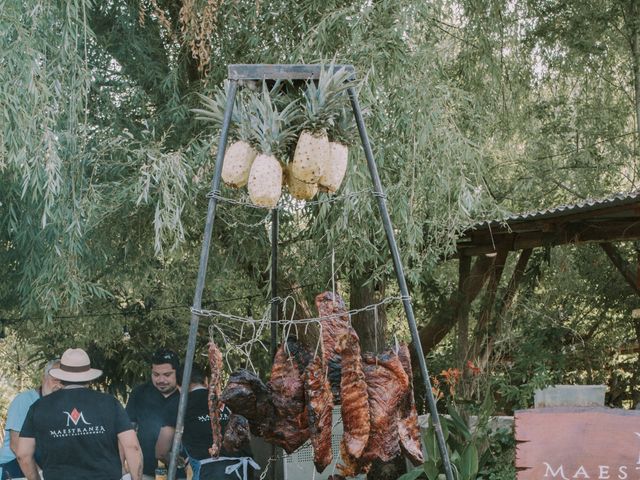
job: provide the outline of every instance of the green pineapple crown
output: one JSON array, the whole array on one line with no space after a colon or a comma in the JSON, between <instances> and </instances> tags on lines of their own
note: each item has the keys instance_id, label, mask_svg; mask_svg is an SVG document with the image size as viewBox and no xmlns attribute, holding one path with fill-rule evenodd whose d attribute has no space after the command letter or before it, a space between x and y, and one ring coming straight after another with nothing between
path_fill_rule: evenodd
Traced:
<instances>
[{"instance_id":1,"label":"green pineapple crown","mask_svg":"<svg viewBox=\"0 0 640 480\"><path fill-rule=\"evenodd\" d=\"M198 120L214 123L217 128L222 127L229 89L229 82L225 81L224 86L216 88L211 97L199 94L204 109L192 109ZM231 120L230 131L230 136L235 139L250 142L252 135L252 130L251 119L247 105L247 95L241 91L236 94Z\"/></svg>"},{"instance_id":2,"label":"green pineapple crown","mask_svg":"<svg viewBox=\"0 0 640 480\"><path fill-rule=\"evenodd\" d=\"M329 132L329 141L338 142L344 145L351 146L355 143L356 131L355 124L355 120L353 112L345 107L343 107L338 113L337 117L335 119L333 127Z\"/></svg>"},{"instance_id":3,"label":"green pineapple crown","mask_svg":"<svg viewBox=\"0 0 640 480\"><path fill-rule=\"evenodd\" d=\"M269 155L273 155L279 158L287 158L286 153L288 147L295 138L295 124L298 116L297 109L297 102L290 102L279 112L276 102L271 99L271 94L264 81L261 93L251 93L247 108L251 121L251 132L254 142L260 152Z\"/></svg>"},{"instance_id":4,"label":"green pineapple crown","mask_svg":"<svg viewBox=\"0 0 640 480\"><path fill-rule=\"evenodd\" d=\"M317 85L314 81L309 81L303 95L303 112L305 119L301 128L315 132L323 130L331 130L334 126L335 120L344 104L345 98L343 94L352 84L351 79L351 73L343 68L336 69L333 61L325 68L323 65Z\"/></svg>"}]
</instances>

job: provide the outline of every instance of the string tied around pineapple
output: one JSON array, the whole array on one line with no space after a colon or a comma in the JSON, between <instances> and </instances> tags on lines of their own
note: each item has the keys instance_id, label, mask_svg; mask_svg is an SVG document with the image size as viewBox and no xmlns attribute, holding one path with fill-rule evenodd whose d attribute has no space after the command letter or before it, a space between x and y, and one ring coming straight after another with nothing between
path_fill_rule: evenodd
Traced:
<instances>
[{"instance_id":1,"label":"string tied around pineapple","mask_svg":"<svg viewBox=\"0 0 640 480\"><path fill-rule=\"evenodd\" d=\"M340 201L353 199L358 197L376 193L370 189L357 190L359 191L348 192L337 195L332 195L326 194L323 198L319 198L315 200L298 200L294 198L282 197L274 209L283 210L293 210L316 205L328 204ZM248 195L244 194L238 199L223 196L220 190L213 190L206 194L206 198L215 198L217 201L233 205L258 209L265 209L266 207L256 205L251 202Z\"/></svg>"}]
</instances>

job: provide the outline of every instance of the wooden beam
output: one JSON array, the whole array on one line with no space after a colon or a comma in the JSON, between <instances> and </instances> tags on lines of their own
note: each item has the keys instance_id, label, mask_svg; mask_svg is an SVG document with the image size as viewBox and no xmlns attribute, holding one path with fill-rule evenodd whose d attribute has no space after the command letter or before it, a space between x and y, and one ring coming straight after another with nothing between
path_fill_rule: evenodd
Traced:
<instances>
[{"instance_id":1,"label":"wooden beam","mask_svg":"<svg viewBox=\"0 0 640 480\"><path fill-rule=\"evenodd\" d=\"M279 79L290 80L300 80L319 79L320 73L323 66L316 64L311 65L289 64L232 64L228 66L228 78L232 80L275 80ZM334 72L342 68L355 75L355 68L351 65L333 65ZM324 65L325 70L330 65Z\"/></svg>"},{"instance_id":2,"label":"wooden beam","mask_svg":"<svg viewBox=\"0 0 640 480\"><path fill-rule=\"evenodd\" d=\"M470 303L466 297L465 292L469 281L471 262L471 257L463 256L459 260L458 294L460 301L457 309L455 322L458 329L458 339L457 348L458 364L461 369L464 365L468 348L469 315Z\"/></svg>"},{"instance_id":3,"label":"wooden beam","mask_svg":"<svg viewBox=\"0 0 640 480\"><path fill-rule=\"evenodd\" d=\"M532 249L524 249L521 253L515 266L503 296L498 305L499 312L495 317L495 325L494 334L489 338L486 346L481 356L481 360L478 366L483 369L487 366L497 339L502 331L504 319L511 306L521 280L523 276L532 253Z\"/></svg>"},{"instance_id":4,"label":"wooden beam","mask_svg":"<svg viewBox=\"0 0 640 480\"><path fill-rule=\"evenodd\" d=\"M499 316L500 318L504 317L511 306L521 280L525 271L533 250L529 248L530 249L525 249L520 253L519 257L502 299L500 302L500 311Z\"/></svg>"},{"instance_id":5,"label":"wooden beam","mask_svg":"<svg viewBox=\"0 0 640 480\"><path fill-rule=\"evenodd\" d=\"M519 232L537 230L542 230L545 223L562 224L592 219L607 219L611 216L619 220L625 218L621 216L628 212L627 223L632 223L640 220L640 199L633 199L628 203L620 205L600 207L584 212L575 212L573 213L569 210L559 212L553 216L545 218L535 218L535 213L528 216L533 218L522 218L502 223L496 222L492 222L491 226L482 225L474 230L466 231L466 236L470 236L475 233L479 233L491 231L495 234L500 232L509 231Z\"/></svg>"},{"instance_id":6,"label":"wooden beam","mask_svg":"<svg viewBox=\"0 0 640 480\"><path fill-rule=\"evenodd\" d=\"M461 241L458 245L458 254L467 255L479 255L494 252L496 248L507 248L512 251L545 246L555 246L567 244L598 242L630 241L640 239L640 221L631 223L580 224L569 224L564 228L555 232L536 232L522 233L494 234L490 237L477 238L467 243Z\"/></svg>"},{"instance_id":7,"label":"wooden beam","mask_svg":"<svg viewBox=\"0 0 640 480\"><path fill-rule=\"evenodd\" d=\"M419 330L419 334L424 353L426 354L442 340L453 327L458 316L458 310L460 306L461 298L457 290L443 306L431 319L428 323ZM464 299L470 304L475 299L482 288L488 276L488 273L495 259L482 255L476 259L469 275L469 281L465 283Z\"/></svg>"},{"instance_id":8,"label":"wooden beam","mask_svg":"<svg viewBox=\"0 0 640 480\"><path fill-rule=\"evenodd\" d=\"M640 295L640 288L638 285L638 278L626 260L622 256L617 248L610 243L606 242L604 243L600 243L600 246L614 265L634 291L635 293Z\"/></svg>"},{"instance_id":9,"label":"wooden beam","mask_svg":"<svg viewBox=\"0 0 640 480\"><path fill-rule=\"evenodd\" d=\"M473 359L477 357L485 341L489 336L488 330L499 283L501 278L508 255L508 250L500 250L497 254L493 267L491 269L489 279L487 283L486 291L483 308L481 310L475 332L473 344L470 350L470 354Z\"/></svg>"}]
</instances>

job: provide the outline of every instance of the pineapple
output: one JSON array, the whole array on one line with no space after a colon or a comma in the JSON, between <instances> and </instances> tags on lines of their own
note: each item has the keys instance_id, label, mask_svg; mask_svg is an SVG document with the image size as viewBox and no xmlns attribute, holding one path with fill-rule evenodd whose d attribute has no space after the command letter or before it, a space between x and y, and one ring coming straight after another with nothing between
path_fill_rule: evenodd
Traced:
<instances>
[{"instance_id":1,"label":"pineapple","mask_svg":"<svg viewBox=\"0 0 640 480\"><path fill-rule=\"evenodd\" d=\"M307 183L317 183L326 170L331 170L331 152L327 133L327 129L333 126L340 104L344 97L341 95L349 86L350 73L342 69L334 71L332 62L327 69L322 69L317 86L314 81L309 82L304 93L304 113L306 118L295 151L291 167L291 173L297 180Z\"/></svg>"},{"instance_id":2,"label":"pineapple","mask_svg":"<svg viewBox=\"0 0 640 480\"><path fill-rule=\"evenodd\" d=\"M252 126L252 134L260 153L255 159L251 168L247 185L250 199L255 205L267 208L275 208L282 192L283 170L277 157L286 151L288 144L294 139L294 130L291 126L296 116L296 102L289 103L282 111L278 111L277 106L272 102L270 93L265 83L263 83L262 94L252 94L249 107Z\"/></svg>"},{"instance_id":3,"label":"pineapple","mask_svg":"<svg viewBox=\"0 0 640 480\"><path fill-rule=\"evenodd\" d=\"M299 200L311 200L315 196L318 191L318 184L302 182L293 176L291 172L291 163L285 167L286 182L290 194L295 198Z\"/></svg>"},{"instance_id":4,"label":"pineapple","mask_svg":"<svg viewBox=\"0 0 640 480\"><path fill-rule=\"evenodd\" d=\"M239 94L236 98L232 115L232 126L231 135L235 138L226 149L222 169L222 179L229 187L240 188L247 184L251 167L257 153L250 142L251 136L251 126L250 119L243 96ZM200 95L206 109L196 109L193 111L200 115L197 119L212 121L221 126L227 99L228 85L225 85L225 90L220 90L214 95L213 99Z\"/></svg>"},{"instance_id":5,"label":"pineapple","mask_svg":"<svg viewBox=\"0 0 640 480\"><path fill-rule=\"evenodd\" d=\"M323 173L318 182L319 190L331 193L335 193L339 188L345 176L347 167L349 150L347 145L351 144L354 132L354 121L352 113L343 108L340 113L337 119L329 142L330 148L330 168L323 168Z\"/></svg>"}]
</instances>

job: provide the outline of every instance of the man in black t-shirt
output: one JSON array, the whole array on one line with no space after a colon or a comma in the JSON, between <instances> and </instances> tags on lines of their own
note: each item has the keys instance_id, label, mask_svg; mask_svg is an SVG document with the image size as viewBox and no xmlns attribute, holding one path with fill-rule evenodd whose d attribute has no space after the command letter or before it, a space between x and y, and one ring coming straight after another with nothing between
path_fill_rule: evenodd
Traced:
<instances>
[{"instance_id":1,"label":"man in black t-shirt","mask_svg":"<svg viewBox=\"0 0 640 480\"><path fill-rule=\"evenodd\" d=\"M189 458L194 472L193 480L221 480L242 478L246 480L252 479L252 468L260 468L257 464L253 463L251 449L248 436L248 423L246 442L244 442L233 451L226 451L223 443L219 457L227 460L210 459L209 448L212 444L213 439L208 406L208 391L204 374L198 366L194 364L192 371L190 382L188 386L189 392L184 421L184 430L182 438L182 446ZM156 448L156 457L167 461L171 449L176 423L176 415L171 412L165 412L165 417ZM223 436L232 412L224 405L220 412L220 420ZM226 468L235 465L240 476L225 473ZM245 458L247 476L243 477L244 465L239 465L240 460Z\"/></svg>"},{"instance_id":2,"label":"man in black t-shirt","mask_svg":"<svg viewBox=\"0 0 640 480\"><path fill-rule=\"evenodd\" d=\"M175 352L161 348L152 356L151 375L151 381L135 387L129 397L126 407L127 414L136 427L139 441L142 448L144 461L143 474L144 480L154 480L157 463L155 455L155 446L163 421L164 412L171 412L177 417L179 398L179 392L177 388L177 372L179 368L179 358ZM177 478L185 478L184 469L178 469Z\"/></svg>"},{"instance_id":3,"label":"man in black t-shirt","mask_svg":"<svg viewBox=\"0 0 640 480\"><path fill-rule=\"evenodd\" d=\"M89 357L83 349L67 349L61 358L60 367L51 369L50 375L62 381L63 388L40 399L31 406L21 430L17 455L20 465L28 480L40 480L34 454L37 447L45 480L119 480L123 475L123 466L119 451L122 450L133 480L140 480L142 476L142 455L135 432L122 406L113 396L88 389L87 384L101 375L102 371L91 368Z\"/></svg>"}]
</instances>

